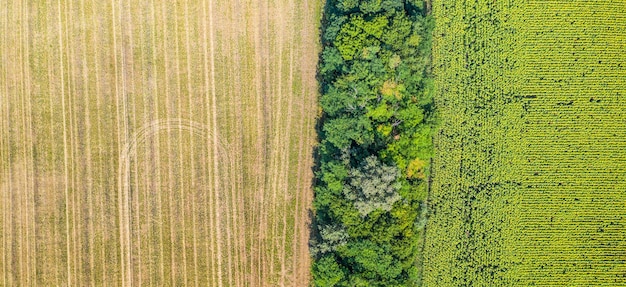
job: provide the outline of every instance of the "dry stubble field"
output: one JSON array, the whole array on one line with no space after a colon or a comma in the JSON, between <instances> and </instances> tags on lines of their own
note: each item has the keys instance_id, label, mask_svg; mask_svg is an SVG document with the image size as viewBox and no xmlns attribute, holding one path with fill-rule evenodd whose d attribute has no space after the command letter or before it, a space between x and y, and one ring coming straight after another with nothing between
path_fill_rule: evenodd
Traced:
<instances>
[{"instance_id":1,"label":"dry stubble field","mask_svg":"<svg viewBox=\"0 0 626 287\"><path fill-rule=\"evenodd\" d=\"M311 183L312 147L315 139L317 38L320 1L294 0L103 1L9 1L0 10L0 285L82 286L99 285L307 286L310 265L307 244Z\"/></svg>"}]
</instances>

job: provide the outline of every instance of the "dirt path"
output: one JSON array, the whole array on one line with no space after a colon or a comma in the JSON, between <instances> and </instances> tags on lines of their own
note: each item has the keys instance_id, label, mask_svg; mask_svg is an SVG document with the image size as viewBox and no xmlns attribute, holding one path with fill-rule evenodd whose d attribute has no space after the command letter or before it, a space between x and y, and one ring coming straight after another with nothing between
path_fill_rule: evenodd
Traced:
<instances>
[{"instance_id":1,"label":"dirt path","mask_svg":"<svg viewBox=\"0 0 626 287\"><path fill-rule=\"evenodd\" d=\"M209 60L210 66L210 73L211 109L210 111L212 120L210 126L216 130L212 133L213 155L213 168L215 177L214 180L214 187L215 199L219 199L220 195L219 174L220 176L219 169L217 145L217 106L215 74L215 46L213 20L214 16L213 11L213 1L209 0L208 6L209 36L209 42L210 56ZM215 208L215 216L216 236L217 240L216 245L217 252L216 256L217 260L217 282L219 287L223 287L222 274L222 256L221 247L223 244L222 240L220 223L221 213L219 208Z\"/></svg>"},{"instance_id":2,"label":"dirt path","mask_svg":"<svg viewBox=\"0 0 626 287\"><path fill-rule=\"evenodd\" d=\"M66 116L67 114L65 96L65 82L64 59L63 28L62 21L59 20L58 24L59 34L60 34L58 42L60 58L59 58L61 69L60 73L61 89L62 114L63 130L63 138L64 170L65 181L64 184L65 206L65 217L66 239L66 248L65 253L68 261L66 265L67 279L71 286L72 270L70 244L71 241L70 236L70 223L69 219L70 217L69 188L68 156L67 129L67 121ZM58 18L62 19L61 2L57 3Z\"/></svg>"},{"instance_id":3,"label":"dirt path","mask_svg":"<svg viewBox=\"0 0 626 287\"><path fill-rule=\"evenodd\" d=\"M2 272L2 285L6 287L8 283L7 276L9 275L8 268L8 253L7 238L9 233L8 228L9 214L9 203L11 202L9 198L9 192L1 192L0 196L1 200L2 210L0 211L2 219L2 229L0 233L0 238L2 238L2 249L0 249L0 253L2 254L2 259L0 263ZM9 117L7 99L3 97L0 97L0 134L4 135L9 134L7 124ZM8 141L9 136L0 137L0 160L4 163L8 162L8 154L9 150ZM2 186L2 190L9 190L8 184L9 185L11 180L7 178L9 165L7 164L3 164L0 169L3 176L0 180L0 186ZM0 79L4 87L2 90L3 93L8 95L7 73L3 71L3 77ZM3 63L7 63L6 55L3 48L0 58ZM1 22L3 31L8 26L5 22L6 18ZM2 40L6 43L6 36L5 34ZM6 69L3 65L2 70Z\"/></svg>"},{"instance_id":4,"label":"dirt path","mask_svg":"<svg viewBox=\"0 0 626 287\"><path fill-rule=\"evenodd\" d=\"M184 7L185 11L184 23L185 33L185 44L186 62L185 71L186 69L188 100L188 106L191 107L194 105L191 94L195 92L193 88L191 79L192 75L191 68L191 62L190 53L191 55L190 41L189 18L192 17L189 12L189 4L186 2ZM194 279L193 281L195 286L199 286L198 254L197 224L197 216L195 210L197 210L195 197L191 199L192 227L192 239L193 253ZM191 176L190 185L193 190L196 185L194 160L195 156L195 151L194 142L192 138L191 142L190 157L190 171ZM189 108L190 112L189 117L194 119L194 114L193 109Z\"/></svg>"},{"instance_id":5,"label":"dirt path","mask_svg":"<svg viewBox=\"0 0 626 287\"><path fill-rule=\"evenodd\" d=\"M244 207L241 173L236 171L241 170L242 152L234 152L231 158L231 164L234 172L229 173L230 187L230 203L229 210L230 218L229 229L228 242L233 243L228 246L229 253L228 262L228 286L242 286L246 262L241 258L245 256L245 218L242 211ZM241 57L239 40L241 27L234 26L233 33L222 36L221 49L228 52L224 61L229 68L225 78L225 90L220 93L228 104L229 113L226 130L232 149L242 151L242 133L237 131L242 130L241 117L242 96L241 89ZM218 18L217 27L227 27L229 22L240 22L242 17L239 13L240 3L236 2L228 8L226 15Z\"/></svg>"},{"instance_id":6,"label":"dirt path","mask_svg":"<svg viewBox=\"0 0 626 287\"><path fill-rule=\"evenodd\" d=\"M2 238L2 248L0 251L2 258L0 262L2 274L2 286L8 286L8 280L9 270L8 257L8 238L9 232L8 227L9 217L8 215L10 211L9 206L11 201L9 198L9 192L1 192L0 196L2 208L0 212L2 217L2 229L0 233L0 238ZM0 136L0 161L6 164L1 165L0 170L3 176L0 180L0 186L3 186L2 190L9 189L8 185L12 182L8 177L8 157L10 149L8 142L9 136ZM0 97L0 135L9 135L8 124L9 119L8 104L8 99L5 97ZM9 95L8 75L5 64L0 64L0 68L2 72L0 79L2 86L1 90L5 95ZM6 47L2 46L0 49L0 57L1 63L8 63ZM1 30L6 30L8 26L8 17L4 17L0 22ZM3 43L8 43L7 38L8 32L0 36Z\"/></svg>"}]
</instances>

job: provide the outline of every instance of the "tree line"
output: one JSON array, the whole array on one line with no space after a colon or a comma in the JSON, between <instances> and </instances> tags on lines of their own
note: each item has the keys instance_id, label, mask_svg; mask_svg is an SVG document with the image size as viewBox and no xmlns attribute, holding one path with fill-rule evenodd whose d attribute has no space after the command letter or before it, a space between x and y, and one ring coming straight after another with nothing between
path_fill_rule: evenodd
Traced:
<instances>
[{"instance_id":1,"label":"tree line","mask_svg":"<svg viewBox=\"0 0 626 287\"><path fill-rule=\"evenodd\" d=\"M415 286L419 283L417 262L420 231L423 227L429 162L433 152L432 136L435 120L433 108L433 83L429 73L433 19L427 14L424 0L327 0L322 21L322 49L318 71L321 93L320 103L322 111L318 132L320 141L316 155L315 187L313 233L310 244L311 253L314 258L312 272L314 286Z\"/></svg>"}]
</instances>

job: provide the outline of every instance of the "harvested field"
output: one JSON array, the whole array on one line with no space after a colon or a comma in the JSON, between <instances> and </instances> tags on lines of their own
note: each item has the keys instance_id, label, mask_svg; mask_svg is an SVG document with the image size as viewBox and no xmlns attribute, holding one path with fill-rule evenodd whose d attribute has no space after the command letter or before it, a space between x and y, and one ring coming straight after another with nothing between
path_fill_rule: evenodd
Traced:
<instances>
[{"instance_id":1,"label":"harvested field","mask_svg":"<svg viewBox=\"0 0 626 287\"><path fill-rule=\"evenodd\" d=\"M317 88L315 77L318 47L318 26L321 2L305 0L249 1L205 0L192 1L124 0L114 1L8 1L0 11L0 285L83 286L95 285L178 286L307 286L310 266L308 249L312 154L315 135Z\"/></svg>"}]
</instances>

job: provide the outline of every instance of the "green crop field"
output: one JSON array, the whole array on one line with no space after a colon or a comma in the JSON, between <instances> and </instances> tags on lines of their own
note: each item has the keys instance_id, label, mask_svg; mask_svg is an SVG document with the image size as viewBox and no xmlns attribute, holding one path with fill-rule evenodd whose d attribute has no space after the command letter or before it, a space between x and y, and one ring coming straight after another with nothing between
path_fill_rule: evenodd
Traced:
<instances>
[{"instance_id":1,"label":"green crop field","mask_svg":"<svg viewBox=\"0 0 626 287\"><path fill-rule=\"evenodd\" d=\"M424 251L424 286L626 286L626 1L466 1L434 0L432 9L437 23L433 36L433 69L436 91L435 100L441 123L435 138L436 155L434 159L433 180L429 203L430 213Z\"/></svg>"},{"instance_id":2,"label":"green crop field","mask_svg":"<svg viewBox=\"0 0 626 287\"><path fill-rule=\"evenodd\" d=\"M0 4L0 286L302 286L309 282L311 261L308 250L313 156L318 88L315 75L319 47L318 30L322 3L307 0L247 1L216 0L176 1L153 0L87 1L31 1L9 0Z\"/></svg>"}]
</instances>

